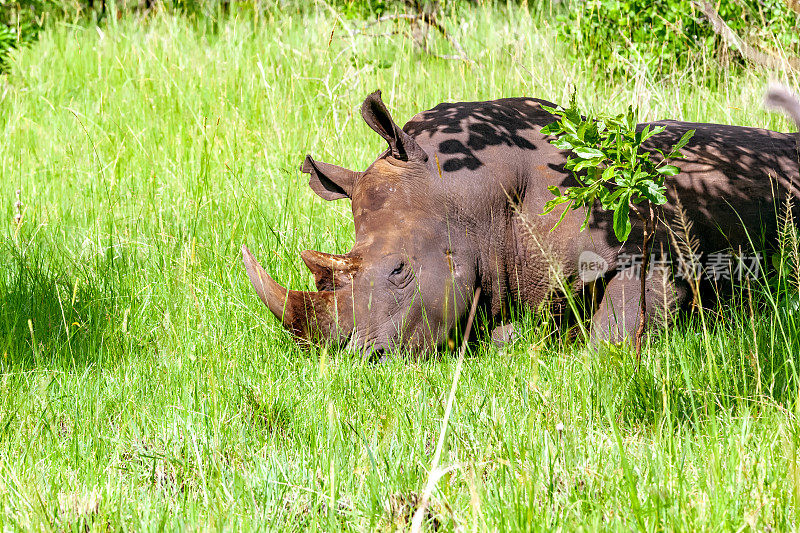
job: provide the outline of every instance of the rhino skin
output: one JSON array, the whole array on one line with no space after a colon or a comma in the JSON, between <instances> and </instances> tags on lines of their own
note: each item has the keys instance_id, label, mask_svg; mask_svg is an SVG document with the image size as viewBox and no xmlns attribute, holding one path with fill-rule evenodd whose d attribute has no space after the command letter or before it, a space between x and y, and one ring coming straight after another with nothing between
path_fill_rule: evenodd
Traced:
<instances>
[{"instance_id":1,"label":"rhino skin","mask_svg":"<svg viewBox=\"0 0 800 533\"><path fill-rule=\"evenodd\" d=\"M366 97L360 112L367 123L389 146L363 173L306 158L300 170L310 175L309 186L324 200L351 198L356 240L350 252L340 255L305 250L300 256L314 275L318 292L290 291L274 281L243 246L245 268L261 300L298 340L348 342L374 356L391 349L422 350L444 344L464 320L474 292L481 287L480 307L495 326L504 324L510 306L523 305L533 308L563 305L564 283L594 303L590 339L617 342L629 339L639 324L640 279L627 258L641 254L642 226L632 212L633 230L624 244L614 237L611 213L593 208L586 231L579 231L586 210L571 210L556 228L560 210L540 216L545 202L553 197L547 186L569 187L578 183L564 165L568 154L554 147L540 129L556 119L541 106L554 104L534 98L508 98L483 102L444 103L414 116L402 129L395 123L377 91ZM653 249L677 256L667 226L676 216L678 198L691 223L702 254L776 246L780 212L788 199L797 205L798 173L797 135L747 127L665 120L649 124L667 129L649 140L646 148L667 149L691 128L697 132L682 151L686 158L673 161L681 172L668 180L668 203L657 208L658 223ZM664 268L646 280L647 324L661 323L672 311L685 307L691 299L689 283ZM592 277L579 272L579 262L587 258L599 267Z\"/></svg>"}]
</instances>

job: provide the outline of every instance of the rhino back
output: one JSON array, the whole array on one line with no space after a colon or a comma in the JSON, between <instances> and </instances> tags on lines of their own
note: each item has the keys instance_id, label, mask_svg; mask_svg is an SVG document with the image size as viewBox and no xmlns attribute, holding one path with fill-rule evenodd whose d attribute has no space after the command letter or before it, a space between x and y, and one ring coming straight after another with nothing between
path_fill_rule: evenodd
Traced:
<instances>
[{"instance_id":1,"label":"rhino back","mask_svg":"<svg viewBox=\"0 0 800 533\"><path fill-rule=\"evenodd\" d=\"M441 173L443 193L478 201L479 208L489 207L494 211L506 204L509 197L515 197L531 220L552 196L546 187L554 185L563 188L577 183L563 167L567 155L550 145L540 129L555 120L541 105L556 107L551 102L532 98L508 98L486 102L443 103L412 118L404 127L430 155L434 155ZM661 209L668 221L674 217L674 199L678 198L702 235L704 248L719 249L738 244L759 232L775 233L777 213L789 194L796 201L800 187L800 173L794 135L756 128L716 124L673 121L650 122L650 126L665 126L664 132L651 138L646 146L667 151L687 130L694 129L695 135L683 150L685 158L673 161L682 172L668 181L670 202ZM611 244L615 242L605 215L597 212L592 239ZM564 227L567 233L577 230L568 219ZM551 220L536 220L547 226ZM580 238L573 242L580 245L584 239ZM574 219L579 221L581 213L576 213ZM635 235L630 246L637 245Z\"/></svg>"},{"instance_id":2,"label":"rhino back","mask_svg":"<svg viewBox=\"0 0 800 533\"><path fill-rule=\"evenodd\" d=\"M509 199L525 207L535 204L535 212L540 214L543 204L553 196L546 188L551 185L566 186L576 183L563 167L567 155L550 144L540 129L556 119L541 106L556 106L546 101L532 98L507 98L488 102L443 103L412 118L404 128L430 156L433 175L441 177L433 186L447 197L461 199L461 204L455 208L470 210L473 217L494 216L509 209Z\"/></svg>"},{"instance_id":3,"label":"rhino back","mask_svg":"<svg viewBox=\"0 0 800 533\"><path fill-rule=\"evenodd\" d=\"M437 157L442 173L457 173L461 171L484 172L504 162L512 155L518 156L539 149L543 138L539 129L555 120L541 105L556 106L543 100L528 98L508 98L493 101L477 102L442 103L413 117L403 128L408 133L430 154Z\"/></svg>"},{"instance_id":4,"label":"rhino back","mask_svg":"<svg viewBox=\"0 0 800 533\"><path fill-rule=\"evenodd\" d=\"M695 229L706 251L714 251L730 247L746 246L752 239L754 243L765 237L766 244L773 243L777 228L777 219L787 199L793 199L796 215L800 176L794 135L756 128L713 124L670 121L662 121L651 124L665 126L665 132L652 138L649 146L666 150L688 130L696 130L693 138L682 151L686 158L672 162L682 170L676 177L669 178L668 185L670 202L662 209L668 221L674 217L675 198L679 197L687 214L695 224Z\"/></svg>"},{"instance_id":5,"label":"rhino back","mask_svg":"<svg viewBox=\"0 0 800 533\"><path fill-rule=\"evenodd\" d=\"M535 305L553 288L548 273L554 260L564 274L574 274L581 253L588 250L600 255L615 269L620 254L638 253L641 242L641 223L632 216L634 228L628 241L622 245L614 238L610 213L594 209L587 232L578 231L586 212L581 209L569 213L556 231L552 231L560 212L540 217L545 202L553 197L546 187L554 185L562 189L578 183L564 168L566 154L552 146L540 129L555 120L541 105L556 107L548 102L531 98L513 98L484 102L445 103L415 116L403 127L431 157L431 162L441 178L435 187L471 222L482 251L482 261L491 267L495 295L492 307L496 313L502 300L519 290L518 297ZM687 158L674 161L682 173L668 179L669 202L659 209L659 219L671 223L676 219L676 201L679 197L704 253L776 241L778 215L787 196L797 200L800 183L795 136L762 129L713 124L663 121L651 124L665 126L665 132L652 138L646 146L666 150L691 128L697 132L682 151ZM656 238L656 246L671 246L663 223Z\"/></svg>"}]
</instances>

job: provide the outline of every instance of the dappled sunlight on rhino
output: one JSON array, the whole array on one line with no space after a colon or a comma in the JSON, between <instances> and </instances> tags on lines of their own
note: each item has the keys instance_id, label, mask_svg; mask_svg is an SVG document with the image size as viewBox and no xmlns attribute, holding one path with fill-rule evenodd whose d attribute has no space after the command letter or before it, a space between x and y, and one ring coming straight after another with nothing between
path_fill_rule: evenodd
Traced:
<instances>
[{"instance_id":1,"label":"dappled sunlight on rhino","mask_svg":"<svg viewBox=\"0 0 800 533\"><path fill-rule=\"evenodd\" d=\"M310 175L309 185L323 200L351 199L356 239L349 253L338 255L306 250L300 256L315 278L317 291L288 291L268 275L245 246L242 251L249 278L263 302L291 333L303 341L332 341L361 348L373 356L395 349L418 351L445 344L464 323L472 296L481 288L480 306L493 325L505 325L512 305L563 307L564 292L571 290L593 302L591 338L618 342L636 332L641 289L636 264L628 259L642 253L639 221L633 219L634 232L621 244L612 231L611 213L592 209L587 231L579 232L586 210L569 211L554 230L560 211L541 215L544 203L552 197L547 186L570 187L578 182L564 167L568 154L554 147L540 129L555 120L542 106L555 106L534 98L511 98L485 102L445 103L415 116L401 129L392 119L378 91L368 96L360 109L364 120L389 146L363 173L306 158L301 171ZM660 121L667 130L647 141L647 148L667 148L691 128L697 132L682 151L685 158L674 162L681 172L668 182L668 203L658 208L658 226L653 246L668 260L646 283L647 323L661 322L690 301L688 281L676 275L675 239L670 239L669 223L681 214L693 222L698 252L709 255L774 246L778 232L778 212L787 200L797 200L798 164L794 135L755 128L670 121Z\"/></svg>"}]
</instances>

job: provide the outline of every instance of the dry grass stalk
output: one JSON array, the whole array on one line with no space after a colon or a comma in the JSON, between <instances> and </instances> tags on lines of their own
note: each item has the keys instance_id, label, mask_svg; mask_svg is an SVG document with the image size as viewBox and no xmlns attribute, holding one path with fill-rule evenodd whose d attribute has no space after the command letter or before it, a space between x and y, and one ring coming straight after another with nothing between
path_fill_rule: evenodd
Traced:
<instances>
[{"instance_id":1,"label":"dry grass stalk","mask_svg":"<svg viewBox=\"0 0 800 533\"><path fill-rule=\"evenodd\" d=\"M746 42L735 33L721 17L712 4L705 0L693 0L692 4L705 15L715 33L720 36L727 46L736 50L747 60L753 63L772 69L781 69L787 66L795 70L800 71L800 58L794 57L787 57L783 58L765 53L755 48ZM797 2L797 0L788 0L792 2Z\"/></svg>"},{"instance_id":2,"label":"dry grass stalk","mask_svg":"<svg viewBox=\"0 0 800 533\"><path fill-rule=\"evenodd\" d=\"M429 55L443 59L461 60L470 63L475 63L469 57L461 44L446 28L437 17L438 2L424 6L413 0L406 0L405 4L414 13L399 13L382 16L368 24L367 28L383 22L402 20L408 20L411 26L411 33L414 43ZM436 29L457 51L457 55L441 55L432 53L427 44L427 36L430 28Z\"/></svg>"},{"instance_id":3,"label":"dry grass stalk","mask_svg":"<svg viewBox=\"0 0 800 533\"><path fill-rule=\"evenodd\" d=\"M793 213L793 202L791 196L787 195L783 208L779 216L779 249L788 264L791 277L788 281L792 284L797 291L800 292L800 245L800 238Z\"/></svg>"},{"instance_id":4,"label":"dry grass stalk","mask_svg":"<svg viewBox=\"0 0 800 533\"><path fill-rule=\"evenodd\" d=\"M790 9L799 15L800 15L800 0L784 0L785 3L789 9Z\"/></svg>"},{"instance_id":5,"label":"dry grass stalk","mask_svg":"<svg viewBox=\"0 0 800 533\"><path fill-rule=\"evenodd\" d=\"M702 275L702 267L699 261L698 254L700 242L693 234L693 222L689 218L679 198L676 198L675 207L675 213L673 217L673 225L669 224L665 224L669 232L671 242L678 256L678 271L687 277L692 295L692 308L700 308L699 281ZM677 232L672 226L677 226Z\"/></svg>"}]
</instances>

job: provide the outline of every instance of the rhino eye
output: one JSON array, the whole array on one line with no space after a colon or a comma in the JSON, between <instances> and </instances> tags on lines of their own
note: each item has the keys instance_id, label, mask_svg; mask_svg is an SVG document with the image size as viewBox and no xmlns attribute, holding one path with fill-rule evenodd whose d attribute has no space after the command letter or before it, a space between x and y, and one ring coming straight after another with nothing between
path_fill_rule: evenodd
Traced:
<instances>
[{"instance_id":1,"label":"rhino eye","mask_svg":"<svg viewBox=\"0 0 800 533\"><path fill-rule=\"evenodd\" d=\"M406 267L408 266L406 261L400 261L397 265L390 273L388 277L388 282L395 286L397 289L404 289L413 278L411 269Z\"/></svg>"},{"instance_id":2,"label":"rhino eye","mask_svg":"<svg viewBox=\"0 0 800 533\"><path fill-rule=\"evenodd\" d=\"M398 266L394 268L390 274L390 277L393 277L399 275L403 270L405 266L405 262L401 262Z\"/></svg>"}]
</instances>

